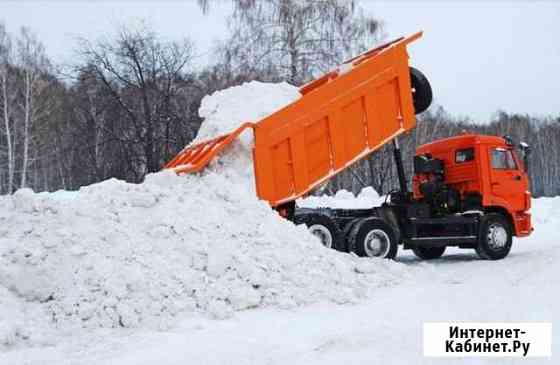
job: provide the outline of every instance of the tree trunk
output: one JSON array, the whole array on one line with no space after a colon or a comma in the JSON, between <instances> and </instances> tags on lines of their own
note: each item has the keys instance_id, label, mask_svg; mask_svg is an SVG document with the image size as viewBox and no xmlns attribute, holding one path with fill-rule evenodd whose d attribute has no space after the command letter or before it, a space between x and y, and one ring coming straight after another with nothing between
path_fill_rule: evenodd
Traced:
<instances>
[{"instance_id":1,"label":"tree trunk","mask_svg":"<svg viewBox=\"0 0 560 365\"><path fill-rule=\"evenodd\" d=\"M297 65L298 59L298 51L296 45L296 36L294 33L294 24L288 23L287 35L288 51L290 59L290 83L294 85L299 85L298 74L298 69Z\"/></svg>"},{"instance_id":2,"label":"tree trunk","mask_svg":"<svg viewBox=\"0 0 560 365\"><path fill-rule=\"evenodd\" d=\"M23 188L26 186L27 180L27 175L29 156L30 130L31 106L32 102L31 97L31 76L28 69L25 73L25 90L24 113L24 131L23 152L22 169L21 182L20 187Z\"/></svg>"},{"instance_id":3,"label":"tree trunk","mask_svg":"<svg viewBox=\"0 0 560 365\"><path fill-rule=\"evenodd\" d=\"M14 174L14 152L12 142L12 138L9 117L8 85L7 87L8 80L7 73L7 69L4 69L2 73L2 85L3 107L3 115L5 127L7 144L8 171L7 188L7 192L8 194L13 192L14 184L13 186Z\"/></svg>"},{"instance_id":4,"label":"tree trunk","mask_svg":"<svg viewBox=\"0 0 560 365\"><path fill-rule=\"evenodd\" d=\"M144 88L142 91L143 96L144 112L144 117L146 125L145 148L146 161L147 173L158 171L158 165L154 155L154 127L153 122L151 116L151 111L147 94L147 92Z\"/></svg>"}]
</instances>

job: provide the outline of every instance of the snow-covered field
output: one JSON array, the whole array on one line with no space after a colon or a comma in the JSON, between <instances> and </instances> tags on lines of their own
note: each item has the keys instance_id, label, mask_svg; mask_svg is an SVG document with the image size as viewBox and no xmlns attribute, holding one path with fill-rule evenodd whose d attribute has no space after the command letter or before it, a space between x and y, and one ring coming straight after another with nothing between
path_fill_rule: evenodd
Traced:
<instances>
[{"instance_id":1,"label":"snow-covered field","mask_svg":"<svg viewBox=\"0 0 560 365\"><path fill-rule=\"evenodd\" d=\"M555 364L560 346L560 337L554 325L560 322L560 269L557 264L560 258L560 198L543 198L533 200L535 232L531 237L515 240L511 255L499 262L480 261L471 250L451 250L441 259L428 262L420 261L406 251L401 251L394 265L408 275L372 291L369 297L354 304L343 305L323 302L287 309L272 307L239 312L227 320L216 320L197 313L186 314L176 319L176 326L164 331L144 329L99 329L59 338L56 344L5 348L0 355L0 364L186 364L358 364L368 363L383 364L455 363L474 364L512 363ZM553 323L553 359L474 359L438 360L422 357L422 323L429 321L501 321L524 322L541 321ZM386 270L388 266L375 259L379 270Z\"/></svg>"},{"instance_id":2,"label":"snow-covered field","mask_svg":"<svg viewBox=\"0 0 560 365\"><path fill-rule=\"evenodd\" d=\"M179 177L167 172L150 175L143 184L135 185L112 180L82 188L79 192L35 193L22 189L12 196L0 197L0 364L331 364L347 363L414 364L432 361L421 356L423 321L542 321L558 323L560 269L553 264L560 258L560 198L534 199L533 216L536 232L529 238L516 240L510 257L498 262L480 261L472 251L450 250L442 259L421 263L407 252L401 252L397 261L365 259L323 248L306 230L280 218L266 204L255 199L250 156L251 134L245 136L201 175ZM224 134L243 121L257 120L298 97L297 90L289 85L251 83L214 94L204 99L199 113L206 118L198 139ZM368 207L381 201L373 189L365 189L357 198L347 192L299 201L300 206ZM557 331L553 335L553 354L560 346ZM463 363L486 363L470 360ZM541 359L533 363L548 363Z\"/></svg>"}]
</instances>

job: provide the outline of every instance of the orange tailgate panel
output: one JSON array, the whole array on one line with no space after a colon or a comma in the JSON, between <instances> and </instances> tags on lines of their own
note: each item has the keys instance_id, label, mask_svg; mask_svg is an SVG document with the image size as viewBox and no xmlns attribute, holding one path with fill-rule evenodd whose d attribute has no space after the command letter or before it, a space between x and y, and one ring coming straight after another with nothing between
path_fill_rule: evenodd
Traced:
<instances>
[{"instance_id":1,"label":"orange tailgate panel","mask_svg":"<svg viewBox=\"0 0 560 365\"><path fill-rule=\"evenodd\" d=\"M318 79L302 88L302 98L255 124L254 129L255 135L254 164L258 196L274 206L291 201L307 193L353 163L366 156L400 134L413 128L415 124L406 44L416 38L418 34L410 38L401 40L377 51L355 59L353 70L339 75L335 72L326 75L327 79Z\"/></svg>"}]
</instances>

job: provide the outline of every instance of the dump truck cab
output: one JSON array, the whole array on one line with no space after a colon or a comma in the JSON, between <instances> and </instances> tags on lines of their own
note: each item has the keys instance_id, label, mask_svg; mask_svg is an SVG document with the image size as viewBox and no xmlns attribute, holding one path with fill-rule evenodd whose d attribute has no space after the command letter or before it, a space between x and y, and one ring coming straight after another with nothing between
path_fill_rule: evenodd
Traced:
<instances>
[{"instance_id":1,"label":"dump truck cab","mask_svg":"<svg viewBox=\"0 0 560 365\"><path fill-rule=\"evenodd\" d=\"M301 210L296 213L296 223L305 223L321 240L342 251L353 252L361 256L374 256L391 258L396 255L398 245L402 245L404 249L411 249L420 259L433 259L442 256L447 246L451 246L465 249L475 249L481 258L495 260L505 258L511 250L513 236L522 237L532 233L530 209L531 199L525 161L529 150L525 143L518 144L524 159L520 159L511 138L464 133L460 135L435 141L418 147L413 160L412 192L409 193L398 142L393 144L395 163L398 172L400 189L390 194L388 200L380 206L369 209L333 209Z\"/></svg>"},{"instance_id":2,"label":"dump truck cab","mask_svg":"<svg viewBox=\"0 0 560 365\"><path fill-rule=\"evenodd\" d=\"M529 235L532 229L531 224L531 216L528 212L531 205L531 195L529 191L529 181L524 161L520 159L515 146L509 137L503 137L469 134L465 134L443 139L418 147L416 153L416 159L426 156L442 161L444 184L455 191L464 211L468 210L499 213L508 219L514 235L520 237ZM420 200L424 198L421 187L423 182L427 180L427 175L420 172L413 177L413 191L415 199ZM524 144L520 144L522 154L528 153Z\"/></svg>"}]
</instances>

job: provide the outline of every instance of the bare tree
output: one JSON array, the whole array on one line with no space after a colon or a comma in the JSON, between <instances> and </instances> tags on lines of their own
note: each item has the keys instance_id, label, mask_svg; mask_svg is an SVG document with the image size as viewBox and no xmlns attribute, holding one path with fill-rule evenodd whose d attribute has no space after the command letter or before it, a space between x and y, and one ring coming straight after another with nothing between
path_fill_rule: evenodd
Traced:
<instances>
[{"instance_id":1,"label":"bare tree","mask_svg":"<svg viewBox=\"0 0 560 365\"><path fill-rule=\"evenodd\" d=\"M228 64L240 73L260 75L268 73L279 74L281 78L297 85L302 83L319 74L327 71L338 64L375 44L381 34L380 22L373 18L365 15L360 7L353 1L327 0L265 0L261 1L238 1L233 14L229 20L231 35L219 48L223 61Z\"/></svg>"},{"instance_id":2,"label":"bare tree","mask_svg":"<svg viewBox=\"0 0 560 365\"><path fill-rule=\"evenodd\" d=\"M38 101L39 95L42 94L47 86L48 82L41 78L42 74L46 72L49 64L45 54L44 48L33 33L26 27L22 27L17 38L17 58L16 63L21 71L21 89L22 97L20 102L20 106L22 114L23 134L23 149L21 179L20 187L25 187L27 180L27 174L30 161L30 156L29 152L31 140L31 129L34 122L41 116L38 114L46 112Z\"/></svg>"},{"instance_id":3,"label":"bare tree","mask_svg":"<svg viewBox=\"0 0 560 365\"><path fill-rule=\"evenodd\" d=\"M14 101L14 94L11 89L11 79L10 75L13 53L10 35L6 31L4 25L0 23L0 75L2 106L2 114L4 131L7 149L6 154L8 171L6 192L10 193L14 190L14 185L15 147L14 144L15 140L12 132L11 113L11 108Z\"/></svg>"},{"instance_id":4,"label":"bare tree","mask_svg":"<svg viewBox=\"0 0 560 365\"><path fill-rule=\"evenodd\" d=\"M85 40L81 41L81 52L90 74L103 84L107 92L118 105L125 117L131 133L122 135L132 158L136 155L141 156L136 164L137 176L143 176L145 172L153 172L159 170L164 148L162 144L165 132L173 121L171 107L173 100L185 86L184 70L192 59L193 47L190 41L170 42L162 40L145 24L136 29L122 28L112 40L106 40L93 43Z\"/></svg>"}]
</instances>

